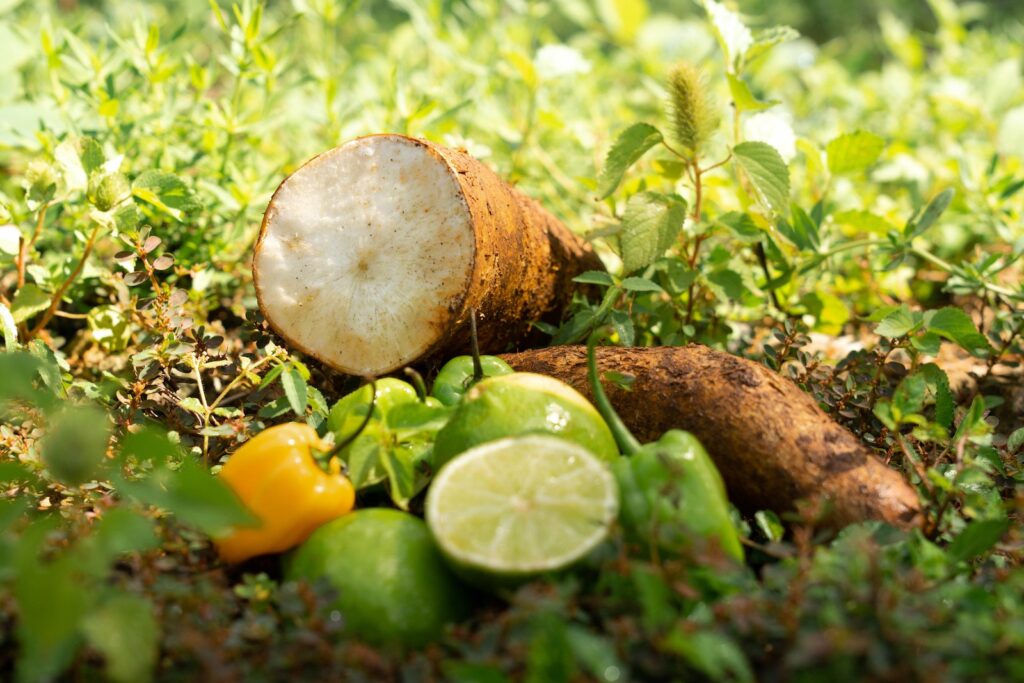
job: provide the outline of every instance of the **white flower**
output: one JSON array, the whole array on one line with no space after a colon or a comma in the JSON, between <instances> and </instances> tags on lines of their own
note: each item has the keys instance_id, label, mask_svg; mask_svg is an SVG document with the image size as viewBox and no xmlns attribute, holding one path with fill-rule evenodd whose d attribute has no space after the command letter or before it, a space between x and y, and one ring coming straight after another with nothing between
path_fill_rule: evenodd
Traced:
<instances>
[{"instance_id":1,"label":"white flower","mask_svg":"<svg viewBox=\"0 0 1024 683\"><path fill-rule=\"evenodd\" d=\"M577 49L561 44L550 44L539 48L534 60L536 69L540 78L552 79L561 77L579 75L589 73L591 69L591 64Z\"/></svg>"},{"instance_id":2,"label":"white flower","mask_svg":"<svg viewBox=\"0 0 1024 683\"><path fill-rule=\"evenodd\" d=\"M766 143L775 148L788 164L796 156L796 137L788 117L783 114L770 110L755 114L746 119L744 126L744 139L751 141L758 141Z\"/></svg>"}]
</instances>

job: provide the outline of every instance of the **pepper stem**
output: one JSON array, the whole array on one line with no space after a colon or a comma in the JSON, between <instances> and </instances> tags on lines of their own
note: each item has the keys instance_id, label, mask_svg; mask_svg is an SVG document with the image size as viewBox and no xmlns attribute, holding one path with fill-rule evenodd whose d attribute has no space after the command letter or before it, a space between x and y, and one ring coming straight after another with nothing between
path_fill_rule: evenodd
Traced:
<instances>
[{"instance_id":1,"label":"pepper stem","mask_svg":"<svg viewBox=\"0 0 1024 683\"><path fill-rule=\"evenodd\" d=\"M419 400L421 403L425 403L427 396L426 388L424 380L421 374L413 368L409 367L403 368L403 373L410 378L415 389Z\"/></svg>"},{"instance_id":2,"label":"pepper stem","mask_svg":"<svg viewBox=\"0 0 1024 683\"><path fill-rule=\"evenodd\" d=\"M597 367L595 346L599 339L607 338L607 332L601 328L591 333L588 338L587 347L588 376L594 397L594 402L598 410L608 425L621 452L626 455L632 455L639 451L642 445L628 429L612 406L602 386Z\"/></svg>"},{"instance_id":3,"label":"pepper stem","mask_svg":"<svg viewBox=\"0 0 1024 683\"><path fill-rule=\"evenodd\" d=\"M371 388L371 398L367 412L362 422L355 432L335 445L322 456L329 461L336 456L345 448L355 441L365 429L372 418L375 406L376 394L376 383L375 378L366 378L366 382L363 386L369 385Z\"/></svg>"},{"instance_id":4,"label":"pepper stem","mask_svg":"<svg viewBox=\"0 0 1024 683\"><path fill-rule=\"evenodd\" d=\"M476 318L476 308L470 308L470 324L471 348L474 370L472 384L475 384L483 379L484 374L480 357Z\"/></svg>"}]
</instances>

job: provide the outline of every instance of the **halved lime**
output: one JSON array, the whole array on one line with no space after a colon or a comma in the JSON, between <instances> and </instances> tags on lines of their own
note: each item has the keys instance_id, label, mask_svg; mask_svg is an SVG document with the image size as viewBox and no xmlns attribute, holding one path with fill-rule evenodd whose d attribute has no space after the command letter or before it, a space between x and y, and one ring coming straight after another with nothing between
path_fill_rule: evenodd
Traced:
<instances>
[{"instance_id":1,"label":"halved lime","mask_svg":"<svg viewBox=\"0 0 1024 683\"><path fill-rule=\"evenodd\" d=\"M619 507L617 483L608 465L580 445L549 435L528 435L491 441L464 452L442 468L431 485L426 500L426 519L439 547L460 574L472 582L488 586L509 583L570 566L597 546L605 537Z\"/></svg>"}]
</instances>

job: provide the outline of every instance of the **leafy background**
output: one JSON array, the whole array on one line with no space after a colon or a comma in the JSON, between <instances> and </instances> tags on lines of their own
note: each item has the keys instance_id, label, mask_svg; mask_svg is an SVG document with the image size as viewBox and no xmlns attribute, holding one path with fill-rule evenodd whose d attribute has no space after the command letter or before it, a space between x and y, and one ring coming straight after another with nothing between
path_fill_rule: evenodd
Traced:
<instances>
[{"instance_id":1,"label":"leafy background","mask_svg":"<svg viewBox=\"0 0 1024 683\"><path fill-rule=\"evenodd\" d=\"M1019 3L873 2L847 7L820 1L739 3L754 47L724 6L632 0L360 2L141 3L0 1L0 321L8 353L0 355L0 675L32 682L64 675L115 679L275 678L315 671L371 680L659 680L674 674L717 679L1017 680L1024 675L1020 503L1022 289L1024 182L1023 24ZM603 297L577 303L552 338L567 342L609 323L620 343L707 343L758 359L794 379L918 486L930 520L924 532L905 533L865 523L834 537L815 528L813 506L782 520L767 511L744 520L751 558L745 570L728 572L711 556L659 562L629 554L619 538L579 576L525 587L508 604L488 604L444 644L399 657L336 636L343 616L329 611L326 587L279 583L273 562L228 571L215 560L206 536L245 515L208 471L239 443L271 423L299 418L321 426L330 401L352 385L274 344L257 313L247 260L270 192L308 157L351 137L377 131L403 132L466 148L595 242L612 274L589 276ZM676 148L669 74L680 62L699 66L721 121L695 160ZM697 202L692 168L705 169Z\"/></svg>"}]
</instances>

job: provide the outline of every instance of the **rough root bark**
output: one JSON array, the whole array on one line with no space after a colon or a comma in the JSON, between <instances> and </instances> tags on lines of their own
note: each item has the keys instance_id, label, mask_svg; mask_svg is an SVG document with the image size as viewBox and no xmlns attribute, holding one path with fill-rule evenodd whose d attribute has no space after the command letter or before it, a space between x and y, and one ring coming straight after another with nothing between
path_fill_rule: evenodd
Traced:
<instances>
[{"instance_id":1,"label":"rough root bark","mask_svg":"<svg viewBox=\"0 0 1024 683\"><path fill-rule=\"evenodd\" d=\"M854 435L830 419L803 390L760 364L697 345L684 347L624 348L608 347L596 349L600 371L626 373L636 378L629 392L605 382L606 391L623 420L642 442L654 440L672 427L690 431L705 445L721 472L733 503L747 511L762 509L790 511L798 499L822 497L829 502L828 522L836 527L873 518L904 528L921 524L919 498L901 474L871 454ZM586 347L566 345L503 356L514 369L554 376L592 398L586 374Z\"/></svg>"}]
</instances>

